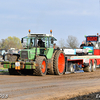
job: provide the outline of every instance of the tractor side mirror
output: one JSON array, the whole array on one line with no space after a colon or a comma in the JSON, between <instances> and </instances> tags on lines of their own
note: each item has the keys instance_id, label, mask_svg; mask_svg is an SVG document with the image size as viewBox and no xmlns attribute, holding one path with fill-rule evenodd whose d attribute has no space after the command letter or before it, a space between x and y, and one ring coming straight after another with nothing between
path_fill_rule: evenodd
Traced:
<instances>
[{"instance_id":1,"label":"tractor side mirror","mask_svg":"<svg viewBox=\"0 0 100 100\"><path fill-rule=\"evenodd\" d=\"M51 44L53 44L53 37L51 40Z\"/></svg>"},{"instance_id":2,"label":"tractor side mirror","mask_svg":"<svg viewBox=\"0 0 100 100\"><path fill-rule=\"evenodd\" d=\"M23 37L21 40L21 43L23 43Z\"/></svg>"}]
</instances>

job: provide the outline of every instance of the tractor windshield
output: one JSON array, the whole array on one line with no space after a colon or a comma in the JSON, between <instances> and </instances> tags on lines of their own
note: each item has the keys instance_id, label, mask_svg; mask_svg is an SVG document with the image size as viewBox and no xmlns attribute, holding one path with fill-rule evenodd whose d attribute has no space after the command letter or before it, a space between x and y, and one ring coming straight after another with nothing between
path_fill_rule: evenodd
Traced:
<instances>
[{"instance_id":1,"label":"tractor windshield","mask_svg":"<svg viewBox=\"0 0 100 100\"><path fill-rule=\"evenodd\" d=\"M43 47L48 48L53 47L53 41L55 41L55 38L53 37L42 37L44 36L38 37L29 37L27 36L21 39L23 39L22 46L23 44L23 48L32 48L37 46L38 47Z\"/></svg>"}]
</instances>

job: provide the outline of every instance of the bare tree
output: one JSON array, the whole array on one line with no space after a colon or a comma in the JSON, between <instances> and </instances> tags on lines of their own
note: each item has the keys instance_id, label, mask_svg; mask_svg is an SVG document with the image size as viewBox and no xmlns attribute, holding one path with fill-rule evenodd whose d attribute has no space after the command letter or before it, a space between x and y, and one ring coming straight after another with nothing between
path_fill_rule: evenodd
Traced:
<instances>
[{"instance_id":1,"label":"bare tree","mask_svg":"<svg viewBox=\"0 0 100 100\"><path fill-rule=\"evenodd\" d=\"M61 48L65 47L65 40L61 38L59 41L59 47Z\"/></svg>"},{"instance_id":2,"label":"bare tree","mask_svg":"<svg viewBox=\"0 0 100 100\"><path fill-rule=\"evenodd\" d=\"M66 41L67 42L66 45L67 48L75 49L79 47L79 45L78 41L76 37L70 35L70 37L69 35Z\"/></svg>"}]
</instances>

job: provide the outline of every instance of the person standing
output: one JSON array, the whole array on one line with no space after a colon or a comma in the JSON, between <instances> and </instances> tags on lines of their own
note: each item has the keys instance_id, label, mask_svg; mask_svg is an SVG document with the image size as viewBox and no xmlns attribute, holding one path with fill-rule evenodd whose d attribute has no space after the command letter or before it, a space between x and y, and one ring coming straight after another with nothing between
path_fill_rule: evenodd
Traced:
<instances>
[{"instance_id":1,"label":"person standing","mask_svg":"<svg viewBox=\"0 0 100 100\"><path fill-rule=\"evenodd\" d=\"M88 46L94 46L93 43L89 42Z\"/></svg>"},{"instance_id":2,"label":"person standing","mask_svg":"<svg viewBox=\"0 0 100 100\"><path fill-rule=\"evenodd\" d=\"M83 49L83 46L86 46L84 42L82 42L82 44L80 46L81 49Z\"/></svg>"}]
</instances>

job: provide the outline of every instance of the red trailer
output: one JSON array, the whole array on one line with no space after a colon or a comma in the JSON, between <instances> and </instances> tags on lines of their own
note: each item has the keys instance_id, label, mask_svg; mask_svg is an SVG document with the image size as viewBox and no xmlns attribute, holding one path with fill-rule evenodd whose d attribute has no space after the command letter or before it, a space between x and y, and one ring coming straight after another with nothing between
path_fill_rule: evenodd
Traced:
<instances>
[{"instance_id":1,"label":"red trailer","mask_svg":"<svg viewBox=\"0 0 100 100\"><path fill-rule=\"evenodd\" d=\"M100 36L99 35L95 36L97 35L93 36L86 36L86 45L88 45L88 42L92 42L94 46L83 46L83 49L63 49L64 52L66 57L66 72L74 72L81 71L83 70L79 70L82 69L86 72L92 72L96 70L96 68L100 66L100 47L99 43L100 45L99 40Z\"/></svg>"}]
</instances>

